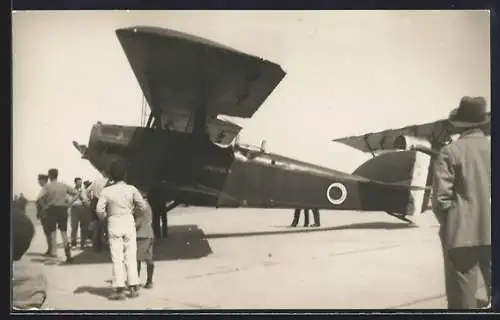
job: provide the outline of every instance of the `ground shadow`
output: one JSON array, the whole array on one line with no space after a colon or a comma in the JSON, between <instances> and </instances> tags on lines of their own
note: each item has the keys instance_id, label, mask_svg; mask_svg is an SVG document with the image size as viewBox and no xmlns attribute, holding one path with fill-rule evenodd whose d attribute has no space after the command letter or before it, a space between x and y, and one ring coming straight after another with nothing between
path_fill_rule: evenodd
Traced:
<instances>
[{"instance_id":1,"label":"ground shadow","mask_svg":"<svg viewBox=\"0 0 500 320\"><path fill-rule=\"evenodd\" d=\"M236 233L215 233L206 235L206 239L217 238L222 238L245 237L255 236L278 235L302 233L322 232L329 231L352 229L382 229L387 230L404 229L413 228L417 226L407 223L376 222L369 222L365 223L357 223L339 226L329 227L323 227L319 228L315 227L297 227L293 228L288 226L275 226L283 230L271 231L248 232Z\"/></svg>"},{"instance_id":2,"label":"ground shadow","mask_svg":"<svg viewBox=\"0 0 500 320\"><path fill-rule=\"evenodd\" d=\"M109 287L111 286L103 287L82 286L79 287L73 291L74 294L78 294L87 293L89 294L107 298L108 297L109 297L112 292L113 288Z\"/></svg>"},{"instance_id":3,"label":"ground shadow","mask_svg":"<svg viewBox=\"0 0 500 320\"><path fill-rule=\"evenodd\" d=\"M42 253L31 252L24 255L29 258L30 258L30 261L36 263L41 263L47 265L53 265L58 264L58 262L52 258L44 256L44 254Z\"/></svg>"},{"instance_id":4,"label":"ground shadow","mask_svg":"<svg viewBox=\"0 0 500 320\"><path fill-rule=\"evenodd\" d=\"M309 228L300 227L292 228L288 226L274 226L280 230L252 232L232 233L218 233L206 234L196 225L175 225L169 227L169 234L168 238L155 241L154 257L155 261L162 261L186 259L199 259L207 256L213 252L207 239L230 238L258 236L281 235L303 233L321 232L350 229L379 229L390 230L411 228L416 226L406 223L372 222L366 223L357 223L333 227ZM90 264L111 263L109 249L101 252L96 252L91 248L87 248L80 253L73 255L73 262L68 264L63 263L60 265ZM32 262L38 262L48 264L54 264L54 260L44 257L42 253L27 253L26 255L30 257Z\"/></svg>"},{"instance_id":5,"label":"ground shadow","mask_svg":"<svg viewBox=\"0 0 500 320\"><path fill-rule=\"evenodd\" d=\"M154 253L154 260L157 261L187 259L198 259L206 256L212 253L212 249L203 232L197 225L178 225L176 226L170 226L168 238L161 240L155 240ZM96 252L91 248L87 248L79 254L74 255L72 263L67 265L84 264L89 264L110 263L111 261L109 250L100 252Z\"/></svg>"}]
</instances>

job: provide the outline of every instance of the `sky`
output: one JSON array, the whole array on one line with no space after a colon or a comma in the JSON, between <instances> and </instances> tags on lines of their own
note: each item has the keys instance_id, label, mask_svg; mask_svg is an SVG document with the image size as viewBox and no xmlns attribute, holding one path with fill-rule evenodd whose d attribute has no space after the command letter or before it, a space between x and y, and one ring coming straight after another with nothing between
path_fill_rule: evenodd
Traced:
<instances>
[{"instance_id":1,"label":"sky","mask_svg":"<svg viewBox=\"0 0 500 320\"><path fill-rule=\"evenodd\" d=\"M164 27L197 35L280 64L288 74L251 119L246 120L240 141L257 145L266 138L268 150L345 170L353 171L368 156L348 147L328 141L334 138L444 119L464 95L482 95L490 102L490 23L488 11L455 11L74 11L14 12L12 19L13 60L13 193L23 192L30 199L38 194L37 175L53 167L59 168L61 180L70 183L77 176L92 180L100 174L86 161L81 159L71 142L87 143L92 125L97 122L127 125L140 125L142 93L115 34L115 29L137 25Z\"/></svg>"}]
</instances>

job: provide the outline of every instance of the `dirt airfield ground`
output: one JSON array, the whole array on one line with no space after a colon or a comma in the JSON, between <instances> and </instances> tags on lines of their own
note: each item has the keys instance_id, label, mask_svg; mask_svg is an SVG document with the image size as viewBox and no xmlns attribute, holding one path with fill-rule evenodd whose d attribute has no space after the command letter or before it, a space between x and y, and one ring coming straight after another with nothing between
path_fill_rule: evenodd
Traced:
<instances>
[{"instance_id":1,"label":"dirt airfield ground","mask_svg":"<svg viewBox=\"0 0 500 320\"><path fill-rule=\"evenodd\" d=\"M420 227L410 227L405 223L380 212L321 211L321 228L289 227L293 213L288 210L190 208L180 207L169 214L170 234L168 239L157 244L155 254L156 264L154 288L150 290L142 289L140 297L123 301L109 301L111 270L109 253L94 253L91 249L74 251L74 264L48 265L40 255L46 248L41 226L36 222L37 233L27 254L23 259L29 259L44 268L49 284L49 295L45 307L49 309L95 310L160 309L281 309L433 309L446 307L442 261L436 220L430 210L415 220ZM484 288L479 288L478 297L484 299ZM58 254L63 261L64 255L61 247ZM34 218L32 206L28 215Z\"/></svg>"}]
</instances>

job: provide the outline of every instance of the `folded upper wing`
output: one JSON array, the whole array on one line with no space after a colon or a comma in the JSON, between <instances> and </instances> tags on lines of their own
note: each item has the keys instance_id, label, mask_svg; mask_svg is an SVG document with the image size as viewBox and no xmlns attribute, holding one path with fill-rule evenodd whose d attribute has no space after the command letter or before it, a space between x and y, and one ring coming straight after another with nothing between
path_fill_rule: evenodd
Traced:
<instances>
[{"instance_id":1,"label":"folded upper wing","mask_svg":"<svg viewBox=\"0 0 500 320\"><path fill-rule=\"evenodd\" d=\"M373 152L379 150L395 149L396 139L401 136L409 136L427 140L431 145L434 148L438 147L443 140L452 135L458 133L458 130L450 125L446 118L438 121L417 125L408 126L397 129L391 129L373 133L368 133L363 135L338 138L333 141L345 144L364 152ZM487 135L490 135L490 124L486 124L483 129Z\"/></svg>"},{"instance_id":2,"label":"folded upper wing","mask_svg":"<svg viewBox=\"0 0 500 320\"><path fill-rule=\"evenodd\" d=\"M181 132L189 132L193 126L194 111L202 105L206 105L208 131L218 131L210 135L217 137L228 126L215 118L219 114L247 118L251 117L283 78L286 74L279 65L235 50L208 40L171 30L151 27L132 27L117 30L116 33L135 75L146 98L153 114L161 119L162 126ZM232 126L230 131L234 131L236 127Z\"/></svg>"}]
</instances>

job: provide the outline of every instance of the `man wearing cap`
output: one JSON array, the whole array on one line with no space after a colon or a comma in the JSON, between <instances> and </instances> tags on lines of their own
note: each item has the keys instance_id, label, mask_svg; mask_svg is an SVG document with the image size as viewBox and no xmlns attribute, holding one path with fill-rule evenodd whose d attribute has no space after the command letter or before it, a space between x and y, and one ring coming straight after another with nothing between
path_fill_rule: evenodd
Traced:
<instances>
[{"instance_id":1,"label":"man wearing cap","mask_svg":"<svg viewBox=\"0 0 500 320\"><path fill-rule=\"evenodd\" d=\"M460 137L441 149L433 165L432 206L440 225L439 235L441 240L444 260L446 293L449 309L474 309L478 307L475 295L477 288L477 266L485 279L488 294L491 298L491 200L491 148L489 139L485 135L482 129L489 124L489 115L486 111L486 100L482 97L463 97L458 107L451 112L449 119L450 124L462 133Z\"/></svg>"},{"instance_id":2,"label":"man wearing cap","mask_svg":"<svg viewBox=\"0 0 500 320\"><path fill-rule=\"evenodd\" d=\"M50 233L51 248L50 257L57 258L56 250L57 248L57 229L59 229L63 244L67 262L71 262L71 252L67 232L68 221L67 206L67 196L69 195L74 196L76 193L74 189L67 185L58 181L58 169L53 168L48 171L48 177L50 181L42 189L37 199L37 201L46 212L46 216L47 228Z\"/></svg>"}]
</instances>

